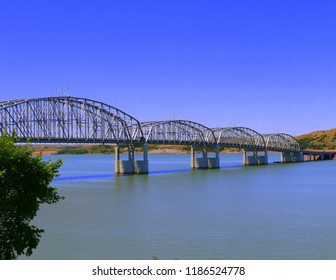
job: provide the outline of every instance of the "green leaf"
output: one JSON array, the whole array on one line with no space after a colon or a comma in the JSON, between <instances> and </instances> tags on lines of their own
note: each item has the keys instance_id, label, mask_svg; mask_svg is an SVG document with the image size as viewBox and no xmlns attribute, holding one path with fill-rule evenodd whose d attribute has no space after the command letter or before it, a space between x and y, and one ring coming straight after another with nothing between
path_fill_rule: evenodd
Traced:
<instances>
[{"instance_id":1,"label":"green leaf","mask_svg":"<svg viewBox=\"0 0 336 280\"><path fill-rule=\"evenodd\" d=\"M14 259L21 254L30 255L37 246L40 240L41 234L44 230L29 224L34 217L39 209L41 203L46 203L51 204L65 198L58 195L57 190L49 185L56 175L58 177L58 170L62 164L62 160L50 161L43 161L41 155L35 156L31 147L27 145L23 146L15 145L15 134L9 136L4 132L0 138L0 259Z\"/></svg>"}]
</instances>

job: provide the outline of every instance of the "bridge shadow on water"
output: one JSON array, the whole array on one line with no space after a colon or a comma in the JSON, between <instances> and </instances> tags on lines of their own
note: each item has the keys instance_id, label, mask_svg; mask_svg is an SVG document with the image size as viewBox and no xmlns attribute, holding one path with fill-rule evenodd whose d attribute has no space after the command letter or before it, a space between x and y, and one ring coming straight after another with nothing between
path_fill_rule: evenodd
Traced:
<instances>
[{"instance_id":1,"label":"bridge shadow on water","mask_svg":"<svg viewBox=\"0 0 336 280\"><path fill-rule=\"evenodd\" d=\"M148 174L140 174L143 175L167 174L179 173L194 172L208 170L222 170L233 169L242 168L245 166L237 164L239 165L224 166L217 169L192 169L188 168L182 169L158 170L151 171L150 170ZM87 180L93 179L110 178L117 176L137 176L134 174L124 174L120 175L120 174L116 175L113 173L109 173L111 174L101 174L85 175L75 176L57 177L53 180L56 182L65 181Z\"/></svg>"}]
</instances>

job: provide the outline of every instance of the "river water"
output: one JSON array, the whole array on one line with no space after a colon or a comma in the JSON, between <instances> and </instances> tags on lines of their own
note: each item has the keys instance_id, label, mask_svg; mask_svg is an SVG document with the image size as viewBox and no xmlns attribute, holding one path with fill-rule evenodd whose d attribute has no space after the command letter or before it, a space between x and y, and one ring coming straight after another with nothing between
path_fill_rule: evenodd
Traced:
<instances>
[{"instance_id":1,"label":"river water","mask_svg":"<svg viewBox=\"0 0 336 280\"><path fill-rule=\"evenodd\" d=\"M336 259L336 183L334 177L336 166L336 161L311 162L288 164L272 164L265 166L243 166L241 154L223 154L221 158L221 170L190 170L190 155L149 155L149 163L150 175L114 175L114 155L65 155L52 157L65 159L60 176L52 184L66 199L54 205L43 205L33 223L39 227L45 229L39 245L29 259L190 259ZM279 160L279 155L269 155L271 161Z\"/></svg>"}]
</instances>

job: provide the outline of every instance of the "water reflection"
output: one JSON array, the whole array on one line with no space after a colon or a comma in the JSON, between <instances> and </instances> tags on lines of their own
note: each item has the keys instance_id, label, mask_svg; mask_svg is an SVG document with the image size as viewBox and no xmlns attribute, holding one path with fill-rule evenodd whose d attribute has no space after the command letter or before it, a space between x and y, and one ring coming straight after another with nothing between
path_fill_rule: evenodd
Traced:
<instances>
[{"instance_id":1,"label":"water reflection","mask_svg":"<svg viewBox=\"0 0 336 280\"><path fill-rule=\"evenodd\" d=\"M33 254L32 259L150 259L154 256L165 259L336 259L336 223L336 186L333 179L336 161L248 167L242 167L241 155L221 155L221 169L213 170L190 170L189 165L189 155L150 155L150 173L139 175L113 175L113 156L83 155L80 156L66 156L60 177L52 183L66 199L55 205L44 205L33 223L45 230L41 242Z\"/></svg>"}]
</instances>

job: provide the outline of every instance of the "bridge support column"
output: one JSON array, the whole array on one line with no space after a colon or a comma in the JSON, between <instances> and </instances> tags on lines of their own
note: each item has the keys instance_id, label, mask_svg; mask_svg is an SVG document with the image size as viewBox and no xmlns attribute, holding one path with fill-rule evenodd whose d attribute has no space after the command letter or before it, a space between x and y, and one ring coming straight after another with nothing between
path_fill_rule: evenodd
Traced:
<instances>
[{"instance_id":1,"label":"bridge support column","mask_svg":"<svg viewBox=\"0 0 336 280\"><path fill-rule=\"evenodd\" d=\"M267 165L268 163L268 157L267 150L264 151L264 155L258 155L258 151L251 151L243 150L243 164L246 165Z\"/></svg>"},{"instance_id":2,"label":"bridge support column","mask_svg":"<svg viewBox=\"0 0 336 280\"><path fill-rule=\"evenodd\" d=\"M306 161L312 161L312 153L307 153L309 154L306 153L303 158L305 162Z\"/></svg>"},{"instance_id":3,"label":"bridge support column","mask_svg":"<svg viewBox=\"0 0 336 280\"><path fill-rule=\"evenodd\" d=\"M147 174L148 172L148 151L147 144L143 144L143 160L135 160L134 153L134 147L130 145L127 147L128 151L128 159L126 160L120 160L120 149L118 145L115 148L115 173L118 174Z\"/></svg>"},{"instance_id":4,"label":"bridge support column","mask_svg":"<svg viewBox=\"0 0 336 280\"><path fill-rule=\"evenodd\" d=\"M191 168L198 168L196 169L204 168L208 168L207 155L207 151L204 147L202 151L202 156L201 158L197 158L195 155L195 150L193 146L191 146Z\"/></svg>"},{"instance_id":5,"label":"bridge support column","mask_svg":"<svg viewBox=\"0 0 336 280\"><path fill-rule=\"evenodd\" d=\"M148 147L146 142L142 147L143 149L143 160L134 160L135 172L137 174L148 174Z\"/></svg>"},{"instance_id":6,"label":"bridge support column","mask_svg":"<svg viewBox=\"0 0 336 280\"><path fill-rule=\"evenodd\" d=\"M281 155L280 162L284 163L295 162L300 162L304 161L304 157L302 152L282 152Z\"/></svg>"},{"instance_id":7,"label":"bridge support column","mask_svg":"<svg viewBox=\"0 0 336 280\"><path fill-rule=\"evenodd\" d=\"M119 165L120 159L120 150L118 145L116 145L115 148L115 172L116 174L120 173L120 163Z\"/></svg>"},{"instance_id":8,"label":"bridge support column","mask_svg":"<svg viewBox=\"0 0 336 280\"><path fill-rule=\"evenodd\" d=\"M208 168L212 169L216 169L220 167L219 149L218 143L215 147L215 156L214 158L210 157L207 158L208 164Z\"/></svg>"},{"instance_id":9,"label":"bridge support column","mask_svg":"<svg viewBox=\"0 0 336 280\"><path fill-rule=\"evenodd\" d=\"M193 146L191 146L191 168L202 169L210 168L212 169L219 168L219 151L218 144L215 149L215 157L208 157L208 152L206 148L204 147L202 150L202 157L198 158L197 158L195 154L195 150Z\"/></svg>"}]
</instances>

